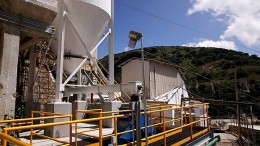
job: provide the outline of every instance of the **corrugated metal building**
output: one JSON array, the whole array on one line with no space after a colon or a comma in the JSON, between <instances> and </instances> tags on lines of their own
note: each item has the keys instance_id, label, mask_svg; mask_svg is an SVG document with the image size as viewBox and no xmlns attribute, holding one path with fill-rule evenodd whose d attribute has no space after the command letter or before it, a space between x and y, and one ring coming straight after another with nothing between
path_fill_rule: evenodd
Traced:
<instances>
[{"instance_id":1,"label":"corrugated metal building","mask_svg":"<svg viewBox=\"0 0 260 146\"><path fill-rule=\"evenodd\" d=\"M146 89L147 97L152 99L169 91L177 87L182 86L184 85L184 81L181 75L179 68L175 65L162 62L155 60L150 59L146 59L145 62L145 73ZM118 66L122 67L121 68L121 82L123 83L127 83L133 81L142 81L142 60L139 58L132 58Z\"/></svg>"}]
</instances>

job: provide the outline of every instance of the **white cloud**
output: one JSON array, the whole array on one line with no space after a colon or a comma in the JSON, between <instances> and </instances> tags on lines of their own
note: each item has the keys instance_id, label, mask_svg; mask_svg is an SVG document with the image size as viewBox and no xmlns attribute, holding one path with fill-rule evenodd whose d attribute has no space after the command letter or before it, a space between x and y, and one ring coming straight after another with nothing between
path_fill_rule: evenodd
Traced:
<instances>
[{"instance_id":1,"label":"white cloud","mask_svg":"<svg viewBox=\"0 0 260 146\"><path fill-rule=\"evenodd\" d=\"M129 47L125 47L124 50L124 52L129 51L131 49Z\"/></svg>"},{"instance_id":2,"label":"white cloud","mask_svg":"<svg viewBox=\"0 0 260 146\"><path fill-rule=\"evenodd\" d=\"M226 29L220 37L221 40L226 39L224 40L236 38L247 46L258 45L260 44L260 0L192 0L192 7L188 10L187 14L190 15L199 12L203 13L204 12L208 12L212 14L218 20L220 20L227 25Z\"/></svg>"},{"instance_id":3,"label":"white cloud","mask_svg":"<svg viewBox=\"0 0 260 146\"><path fill-rule=\"evenodd\" d=\"M223 48L232 50L236 50L236 47L234 42L230 41L216 41L208 40L204 40L196 43L190 43L182 45L182 46L195 47L208 47Z\"/></svg>"}]
</instances>

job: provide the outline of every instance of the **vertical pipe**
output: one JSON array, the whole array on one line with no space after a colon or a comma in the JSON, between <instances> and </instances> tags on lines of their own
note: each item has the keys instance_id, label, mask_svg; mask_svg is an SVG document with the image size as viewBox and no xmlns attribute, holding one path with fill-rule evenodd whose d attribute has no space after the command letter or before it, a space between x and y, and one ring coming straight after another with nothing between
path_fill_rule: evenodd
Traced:
<instances>
[{"instance_id":1,"label":"vertical pipe","mask_svg":"<svg viewBox=\"0 0 260 146\"><path fill-rule=\"evenodd\" d=\"M111 31L111 32L109 36L109 85L113 85L114 83L114 0L111 0L111 19L109 24ZM114 100L114 92L109 92L109 99L110 101Z\"/></svg>"},{"instance_id":2,"label":"vertical pipe","mask_svg":"<svg viewBox=\"0 0 260 146\"><path fill-rule=\"evenodd\" d=\"M144 102L144 116L145 120L144 118L145 132L145 137L146 145L148 145L148 136L147 121L147 112L145 111L147 111L146 107L147 109L146 89L145 74L145 68L144 59L144 55L143 40L143 36L142 34L141 41L141 49L142 53L141 51L142 59L142 66L143 82L143 96L144 100L143 98Z\"/></svg>"},{"instance_id":3,"label":"vertical pipe","mask_svg":"<svg viewBox=\"0 0 260 146\"><path fill-rule=\"evenodd\" d=\"M65 18L63 14L65 9L65 7L64 0L59 0L59 16L60 14L59 19L60 17L59 24L58 40L57 63L57 68L56 81L55 98L55 102L60 102L62 98L63 94L62 93L62 86L63 68L63 64L64 52L65 34Z\"/></svg>"}]
</instances>

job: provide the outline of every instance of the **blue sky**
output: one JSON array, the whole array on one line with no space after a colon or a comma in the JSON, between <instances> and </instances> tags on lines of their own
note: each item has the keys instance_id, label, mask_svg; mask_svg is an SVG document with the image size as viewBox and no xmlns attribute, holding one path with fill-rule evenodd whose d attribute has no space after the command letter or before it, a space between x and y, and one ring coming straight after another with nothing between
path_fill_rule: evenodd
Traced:
<instances>
[{"instance_id":1,"label":"blue sky","mask_svg":"<svg viewBox=\"0 0 260 146\"><path fill-rule=\"evenodd\" d=\"M253 30L260 31L260 27L256 26L260 21L260 20L255 20L260 17L260 3L253 0L248 0L248 3L243 0L229 0L238 3L238 4L229 3L223 0L212 2L212 0L165 0L161 1L157 0L115 0L115 53L118 53L127 50L128 40L128 32L131 30L142 32L144 36L144 47L155 46L173 46L182 45L198 47L203 46L207 47L209 46L222 47L235 50L259 55L260 49L259 50L260 42L260 34L256 33L251 33ZM215 37L213 38L184 28L164 20L159 19L153 16L156 16L171 21L207 34ZM101 58L105 55L107 55L108 49L99 49L99 57ZM252 29L248 29L249 25L243 23L248 20L252 20ZM140 10L155 15L152 16L139 11ZM236 31L235 27L239 27L240 32ZM247 15L240 15L240 12ZM256 17L251 18L252 15ZM245 34L240 36L241 33ZM139 44L137 46L139 49Z\"/></svg>"}]
</instances>

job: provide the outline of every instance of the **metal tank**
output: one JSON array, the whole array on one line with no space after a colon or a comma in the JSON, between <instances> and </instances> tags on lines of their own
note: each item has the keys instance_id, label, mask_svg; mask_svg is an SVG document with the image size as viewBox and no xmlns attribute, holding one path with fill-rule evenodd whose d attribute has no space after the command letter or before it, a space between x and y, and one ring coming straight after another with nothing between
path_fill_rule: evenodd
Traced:
<instances>
[{"instance_id":1,"label":"metal tank","mask_svg":"<svg viewBox=\"0 0 260 146\"><path fill-rule=\"evenodd\" d=\"M64 2L66 11L68 15L71 20L71 22L65 17L65 47L64 54L72 56L87 56L85 48L82 44L80 38L84 43L90 53L92 51L92 56L97 58L97 50L93 50L99 41L103 34L110 20L111 14L111 0L65 0ZM67 73L71 74L81 62L84 59L78 58L70 57L64 59L64 69ZM51 47L55 53L57 53L58 45L58 33L57 31L53 40L52 39ZM53 23L53 24L58 32L58 27L59 25L60 15L58 14ZM78 37L71 23L72 22L80 37Z\"/></svg>"}]
</instances>

